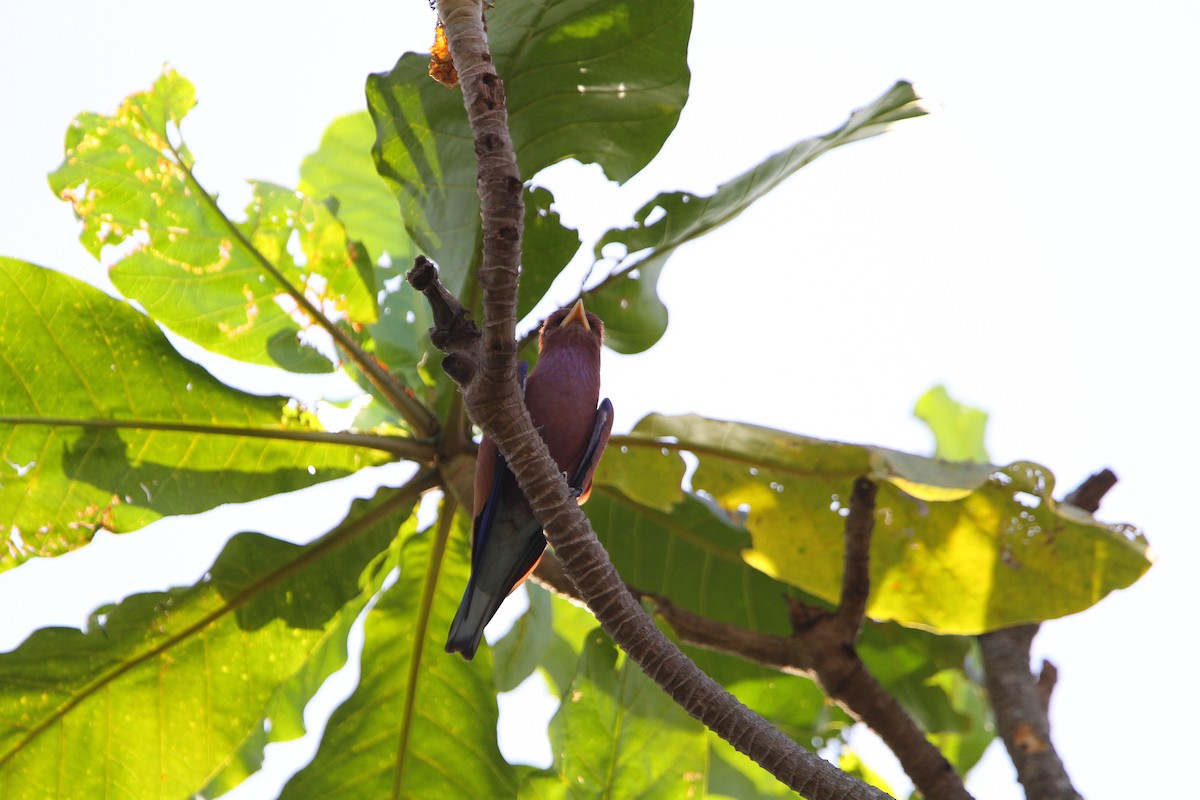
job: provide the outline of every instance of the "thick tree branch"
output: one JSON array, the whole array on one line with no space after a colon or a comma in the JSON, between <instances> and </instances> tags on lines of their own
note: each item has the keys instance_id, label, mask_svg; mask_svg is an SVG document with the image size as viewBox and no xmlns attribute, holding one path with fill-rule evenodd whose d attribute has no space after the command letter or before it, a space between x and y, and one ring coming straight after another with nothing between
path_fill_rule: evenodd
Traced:
<instances>
[{"instance_id":1,"label":"thick tree branch","mask_svg":"<svg viewBox=\"0 0 1200 800\"><path fill-rule=\"evenodd\" d=\"M979 637L988 690L998 729L1029 800L1075 800L1081 797L1072 784L1051 740L1048 713L1050 694L1058 673L1051 663L1044 661L1040 677L1030 674L1030 649L1039 625L1023 625L987 633ZM1117 481L1115 474L1106 469L1089 477L1062 501L1094 514L1103 496Z\"/></svg>"},{"instance_id":2,"label":"thick tree branch","mask_svg":"<svg viewBox=\"0 0 1200 800\"><path fill-rule=\"evenodd\" d=\"M476 145L484 238L479 283L484 293L482 338L454 333L444 345L471 418L497 443L568 572L597 619L630 658L686 710L796 791L814 800L887 797L883 793L847 775L800 746L751 711L701 671L664 636L624 586L534 428L516 385L515 317L523 215L522 186L507 125L504 88L495 71L487 45L481 0L439 0L437 5L462 90ZM422 290L432 302L445 301L452 317L463 317L432 285L433 280L424 280ZM432 266L425 262L425 279ZM419 272L413 285L423 282Z\"/></svg>"},{"instance_id":3,"label":"thick tree branch","mask_svg":"<svg viewBox=\"0 0 1200 800\"><path fill-rule=\"evenodd\" d=\"M811 799L850 800L884 798L888 796L846 774L801 747L746 707L700 670L661 633L619 576L545 450L540 437L536 437L546 463L530 464L530 457L509 457L509 464L526 492L559 558L548 554L539 570L540 579L552 581L557 590L586 602L604 628L642 669L686 710L796 791ZM478 361L479 338L457 300L436 285L436 268L426 259L420 258L408 277L413 286L426 294L437 318L447 320L448 329L434 332L435 339L443 342L456 374L470 375L477 383L480 372L462 365ZM550 470L550 480L539 468Z\"/></svg>"},{"instance_id":4,"label":"thick tree branch","mask_svg":"<svg viewBox=\"0 0 1200 800\"><path fill-rule=\"evenodd\" d=\"M681 642L756 662L787 673L804 675L817 681L831 699L878 734L893 751L918 790L927 798L964 800L970 797L955 770L896 699L872 676L854 648L863 622L869 590L869 549L874 520L876 486L868 479L859 477L854 486L845 525L845 564L839 608L833 612L792 601L790 610L795 627L793 635L786 637L753 631L706 618L676 606L669 598L628 587L631 594L655 602L657 613L670 623ZM561 593L578 596L555 561L545 557L534 576Z\"/></svg>"}]
</instances>

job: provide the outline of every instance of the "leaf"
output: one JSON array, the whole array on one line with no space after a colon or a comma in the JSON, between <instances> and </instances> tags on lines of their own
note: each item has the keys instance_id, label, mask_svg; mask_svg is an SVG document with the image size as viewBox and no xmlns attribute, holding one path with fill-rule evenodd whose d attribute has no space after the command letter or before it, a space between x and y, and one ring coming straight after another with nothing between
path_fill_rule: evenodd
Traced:
<instances>
[{"instance_id":1,"label":"leaf","mask_svg":"<svg viewBox=\"0 0 1200 800\"><path fill-rule=\"evenodd\" d=\"M788 587L745 565L740 552L752 544L748 533L718 518L706 503L688 495L669 514L636 504L597 479L586 512L623 580L640 591L666 596L679 606L709 618L765 632L786 635L792 631L784 599Z\"/></svg>"},{"instance_id":2,"label":"leaf","mask_svg":"<svg viewBox=\"0 0 1200 800\"><path fill-rule=\"evenodd\" d=\"M935 458L952 461L966 461L985 463L989 461L985 445L986 413L953 400L943 386L936 386L924 393L915 406L914 415L928 426L935 437L936 445Z\"/></svg>"},{"instance_id":3,"label":"leaf","mask_svg":"<svg viewBox=\"0 0 1200 800\"><path fill-rule=\"evenodd\" d=\"M608 451L625 446L693 452L700 461L691 483L732 514L744 517L754 544L743 553L750 565L832 603L839 597L846 497L855 478L864 474L879 482L875 530L872 538L870 617L947 633L971 634L1006 626L1058 617L1087 608L1115 589L1130 585L1150 566L1144 537L1125 526L1104 525L1077 509L1057 504L1052 497L1053 475L1038 465L1020 461L1004 467L936 461L882 448L821 441L766 428L699 417L649 415L638 424L630 436L613 438Z\"/></svg>"},{"instance_id":4,"label":"leaf","mask_svg":"<svg viewBox=\"0 0 1200 800\"><path fill-rule=\"evenodd\" d=\"M623 184L648 164L673 130L688 95L690 75L685 58L691 30L693 3L689 0L663 0L651 4L625 0L535 0L518 4L498 5L488 17L489 38L498 73L506 85L510 125L521 175L531 176L547 166L567 158L600 165L610 179Z\"/></svg>"},{"instance_id":5,"label":"leaf","mask_svg":"<svg viewBox=\"0 0 1200 800\"><path fill-rule=\"evenodd\" d=\"M316 757L285 786L281 798L336 797L512 797L515 793L515 773L500 755L496 741L497 708L488 651L483 647L471 663L444 651L445 636L469 572L467 514L457 515L451 538L449 520L439 521L439 528L407 536L400 543L400 577L366 616L361 680L355 692L331 716Z\"/></svg>"},{"instance_id":6,"label":"leaf","mask_svg":"<svg viewBox=\"0 0 1200 800\"><path fill-rule=\"evenodd\" d=\"M296 372L329 372L333 364L309 340L316 321L297 308L296 296L304 294L328 316L346 316L362 324L376 319L371 272L362 252L347 242L344 229L324 204L269 184L256 184L246 223L234 223L193 177L194 160L180 137L179 126L195 102L192 84L168 68L149 91L129 96L111 117L88 113L77 116L67 133L65 161L50 177L51 188L72 206L83 223L81 241L96 258L115 261L109 272L114 285L127 297L138 301L151 317L182 336L214 352L251 363L274 365Z\"/></svg>"},{"instance_id":7,"label":"leaf","mask_svg":"<svg viewBox=\"0 0 1200 800\"><path fill-rule=\"evenodd\" d=\"M715 734L709 734L710 751L708 791L706 798L728 798L732 800L766 800L770 798L795 798L795 793L771 774Z\"/></svg>"},{"instance_id":8,"label":"leaf","mask_svg":"<svg viewBox=\"0 0 1200 800\"><path fill-rule=\"evenodd\" d=\"M587 641L576 673L549 728L556 762L552 770L526 774L520 797L601 797L688 798L703 792L707 769L707 742L704 727L685 712L632 662L620 655L607 635L597 629Z\"/></svg>"},{"instance_id":9,"label":"leaf","mask_svg":"<svg viewBox=\"0 0 1200 800\"><path fill-rule=\"evenodd\" d=\"M623 251L609 277L587 293L589 308L605 320L607 345L620 353L635 353L648 349L664 334L668 312L657 296L656 286L663 267L677 248L732 220L792 174L836 147L883 133L893 122L925 114L910 84L901 81L874 102L853 112L842 126L823 136L803 140L763 161L759 165L717 188L715 193L704 198L688 192L661 193L635 213L635 226L608 231L595 246L595 259L599 262L606 247L619 245Z\"/></svg>"},{"instance_id":10,"label":"leaf","mask_svg":"<svg viewBox=\"0 0 1200 800\"><path fill-rule=\"evenodd\" d=\"M522 3L501 3L488 12L489 41L495 65L507 88L506 105L520 173L527 182L543 168L568 158L600 164L610 178L623 182L644 167L663 145L686 101L689 77L685 59L693 6L690 0L638 3L616 0L535 0ZM427 77L428 57L407 53L390 73L370 76L367 86L368 104L379 134L374 152L379 173L397 195L409 234L424 253L439 264L443 284L460 298L472 284L482 243L473 141L459 91L449 91ZM578 247L578 240L549 213L548 193L527 197L526 229L530 235L523 248L521 309L532 308Z\"/></svg>"},{"instance_id":11,"label":"leaf","mask_svg":"<svg viewBox=\"0 0 1200 800\"><path fill-rule=\"evenodd\" d=\"M304 159L301 165L299 191L313 198L332 198L336 203L336 213L351 238L362 242L376 263L386 254L394 268L415 256L412 241L404 234L403 221L394 197L375 169L371 151L375 138L375 126L366 110L336 118L324 132L318 149Z\"/></svg>"},{"instance_id":12,"label":"leaf","mask_svg":"<svg viewBox=\"0 0 1200 800\"><path fill-rule=\"evenodd\" d=\"M525 583L529 606L508 631L491 649L494 662L493 675L497 690L503 692L514 690L534 672L554 637L552 602L550 593L534 584Z\"/></svg>"},{"instance_id":13,"label":"leaf","mask_svg":"<svg viewBox=\"0 0 1200 800\"><path fill-rule=\"evenodd\" d=\"M539 661L539 666L552 692L560 695L565 692L577 669L579 660L588 636L596 628L597 620L587 608L556 595L550 595L552 616L551 624L552 636ZM531 594L537 591L549 594L546 590L539 587L529 586Z\"/></svg>"},{"instance_id":14,"label":"leaf","mask_svg":"<svg viewBox=\"0 0 1200 800\"><path fill-rule=\"evenodd\" d=\"M967 720L955 708L957 687L951 687L951 693L947 692L946 686L936 680L937 676L955 674L959 680L969 681L965 674L966 659L971 647L970 641L961 637L935 635L924 631L904 628L896 624L868 622L863 628L856 650L869 672L905 709L926 733L964 730Z\"/></svg>"},{"instance_id":15,"label":"leaf","mask_svg":"<svg viewBox=\"0 0 1200 800\"><path fill-rule=\"evenodd\" d=\"M285 398L255 396L226 387L195 364L180 357L153 323L127 305L73 278L15 260L0 258L0 296L5 322L0 327L0 531L6 546L0 549L0 570L37 556L50 557L85 545L100 525L114 532L131 531L165 515L195 513L224 503L243 502L345 476L363 467L388 461L388 455L349 436L331 442L312 417L287 408Z\"/></svg>"},{"instance_id":16,"label":"leaf","mask_svg":"<svg viewBox=\"0 0 1200 800\"><path fill-rule=\"evenodd\" d=\"M537 255L532 261L526 256L518 292L518 306L516 316L518 320L524 318L547 292L558 274L571 260L580 247L580 241L576 229L564 226L558 213L553 209L554 197L549 190L535 186L526 190L524 197L526 210L523 239L523 250Z\"/></svg>"},{"instance_id":17,"label":"leaf","mask_svg":"<svg viewBox=\"0 0 1200 800\"><path fill-rule=\"evenodd\" d=\"M356 502L341 525L309 546L295 545L250 532L232 538L207 575L196 586L134 596L95 611L86 631L56 627L37 631L12 653L0 654L0 780L6 800L102 797L186 797L195 794L226 768L248 743L289 739L303 733L302 708L326 677L344 663L347 628L383 580L377 561L413 507L411 497L387 489L373 500ZM264 719L272 723L270 737L263 737Z\"/></svg>"},{"instance_id":18,"label":"leaf","mask_svg":"<svg viewBox=\"0 0 1200 800\"><path fill-rule=\"evenodd\" d=\"M667 597L675 605L709 619L768 634L787 636L792 632L786 598L799 592L745 564L740 552L749 545L749 536L709 503L689 495L667 512L633 501L609 485L598 470L586 513L623 580L640 591ZM828 708L824 694L807 678L785 674L725 655L688 647L685 651L702 669L750 707L797 740L834 736L848 720L841 712ZM604 460L614 459L613 472L619 472L621 463L640 449L631 446L628 456L622 456L620 448L610 446Z\"/></svg>"},{"instance_id":19,"label":"leaf","mask_svg":"<svg viewBox=\"0 0 1200 800\"><path fill-rule=\"evenodd\" d=\"M960 774L965 776L981 759L985 751L995 737L995 728L986 690L976 682L969 679L962 671L948 670L932 676L929 680L930 684L935 685L948 697L962 721L957 729L939 731L930 733L931 740Z\"/></svg>"},{"instance_id":20,"label":"leaf","mask_svg":"<svg viewBox=\"0 0 1200 800\"><path fill-rule=\"evenodd\" d=\"M895 796L896 792L879 773L873 770L854 753L847 750L842 753L838 761L838 768L844 771L864 782L879 789L889 795Z\"/></svg>"}]
</instances>

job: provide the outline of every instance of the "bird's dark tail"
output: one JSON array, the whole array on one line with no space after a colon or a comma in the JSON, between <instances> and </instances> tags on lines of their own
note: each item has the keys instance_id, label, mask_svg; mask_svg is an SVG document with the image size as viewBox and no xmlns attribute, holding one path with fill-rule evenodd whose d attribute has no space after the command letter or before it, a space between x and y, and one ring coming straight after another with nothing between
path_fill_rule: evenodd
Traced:
<instances>
[{"instance_id":1,"label":"bird's dark tail","mask_svg":"<svg viewBox=\"0 0 1200 800\"><path fill-rule=\"evenodd\" d=\"M485 592L477 589L475 579L472 575L450 628L445 649L449 653L459 652L467 660L473 659L482 639L484 629L504 600L505 596L492 597Z\"/></svg>"}]
</instances>

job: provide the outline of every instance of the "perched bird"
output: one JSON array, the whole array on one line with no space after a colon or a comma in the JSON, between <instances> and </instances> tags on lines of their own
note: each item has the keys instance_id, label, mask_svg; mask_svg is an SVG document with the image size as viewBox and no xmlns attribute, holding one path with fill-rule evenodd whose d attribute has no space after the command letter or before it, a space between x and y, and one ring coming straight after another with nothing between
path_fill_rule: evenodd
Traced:
<instances>
[{"instance_id":1,"label":"perched bird","mask_svg":"<svg viewBox=\"0 0 1200 800\"><path fill-rule=\"evenodd\" d=\"M606 399L598 406L603 325L597 316L584 310L582 299L569 309L559 309L548 317L539 333L537 364L524 385L524 400L533 422L580 504L586 501L591 488L593 474L610 435L613 419L611 403ZM485 628L507 595L534 570L546 547L545 536L515 478L492 440L484 435L477 456L474 490L474 515L471 577L449 632L446 652L460 652L467 660L473 659Z\"/></svg>"}]
</instances>

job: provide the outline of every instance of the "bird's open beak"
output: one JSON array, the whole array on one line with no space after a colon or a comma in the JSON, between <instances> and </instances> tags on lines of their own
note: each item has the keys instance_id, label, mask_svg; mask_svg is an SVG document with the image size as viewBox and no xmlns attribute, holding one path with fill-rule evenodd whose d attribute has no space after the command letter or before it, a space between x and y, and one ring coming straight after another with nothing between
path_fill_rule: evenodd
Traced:
<instances>
[{"instance_id":1,"label":"bird's open beak","mask_svg":"<svg viewBox=\"0 0 1200 800\"><path fill-rule=\"evenodd\" d=\"M580 298L560 324L560 328L564 328L573 323L581 323L587 332L591 330L585 311L583 300Z\"/></svg>"}]
</instances>

